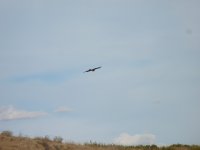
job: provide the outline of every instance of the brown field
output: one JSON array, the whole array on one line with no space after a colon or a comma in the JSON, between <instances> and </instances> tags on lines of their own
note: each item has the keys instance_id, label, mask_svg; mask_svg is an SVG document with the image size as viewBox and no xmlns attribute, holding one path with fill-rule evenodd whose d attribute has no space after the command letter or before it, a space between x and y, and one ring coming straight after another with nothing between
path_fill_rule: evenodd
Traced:
<instances>
[{"instance_id":1,"label":"brown field","mask_svg":"<svg viewBox=\"0 0 200 150\"><path fill-rule=\"evenodd\" d=\"M29 138L30 137L17 136L13 136L11 132L5 131L7 132L2 132L0 135L0 150L200 150L200 146L196 145L184 145L178 144L165 147L157 147L156 145L136 146L126 146L112 145L108 145L93 143L78 144L72 143L64 143L62 142L62 138L58 137L56 137L52 140L47 137Z\"/></svg>"}]
</instances>

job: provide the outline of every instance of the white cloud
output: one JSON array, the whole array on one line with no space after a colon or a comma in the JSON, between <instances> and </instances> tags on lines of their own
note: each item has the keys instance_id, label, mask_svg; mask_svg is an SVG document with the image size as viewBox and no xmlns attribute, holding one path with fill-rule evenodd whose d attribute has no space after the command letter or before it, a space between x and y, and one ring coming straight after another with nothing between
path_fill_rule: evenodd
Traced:
<instances>
[{"instance_id":1,"label":"white cloud","mask_svg":"<svg viewBox=\"0 0 200 150\"><path fill-rule=\"evenodd\" d=\"M120 145L150 145L155 144L155 139L156 139L155 135L151 134L142 134L130 135L126 133L122 133L120 136L114 139L114 143Z\"/></svg>"},{"instance_id":2,"label":"white cloud","mask_svg":"<svg viewBox=\"0 0 200 150\"><path fill-rule=\"evenodd\" d=\"M62 106L60 107L58 107L58 108L53 111L55 112L68 112L72 111L72 109Z\"/></svg>"},{"instance_id":3,"label":"white cloud","mask_svg":"<svg viewBox=\"0 0 200 150\"><path fill-rule=\"evenodd\" d=\"M11 120L26 119L41 117L42 116L47 115L47 113L39 111L30 112L22 110L18 110L16 109L12 106L7 106L9 107L0 107L0 120Z\"/></svg>"}]
</instances>

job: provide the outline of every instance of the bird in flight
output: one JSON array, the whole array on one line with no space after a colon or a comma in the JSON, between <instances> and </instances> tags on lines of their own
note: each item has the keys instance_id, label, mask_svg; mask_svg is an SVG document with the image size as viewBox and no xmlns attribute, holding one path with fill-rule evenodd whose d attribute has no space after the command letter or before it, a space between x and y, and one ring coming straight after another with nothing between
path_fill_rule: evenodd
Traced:
<instances>
[{"instance_id":1,"label":"bird in flight","mask_svg":"<svg viewBox=\"0 0 200 150\"><path fill-rule=\"evenodd\" d=\"M86 70L84 73L87 72L92 72L90 71L94 72L96 69L100 69L102 67L97 67L95 68Z\"/></svg>"}]
</instances>

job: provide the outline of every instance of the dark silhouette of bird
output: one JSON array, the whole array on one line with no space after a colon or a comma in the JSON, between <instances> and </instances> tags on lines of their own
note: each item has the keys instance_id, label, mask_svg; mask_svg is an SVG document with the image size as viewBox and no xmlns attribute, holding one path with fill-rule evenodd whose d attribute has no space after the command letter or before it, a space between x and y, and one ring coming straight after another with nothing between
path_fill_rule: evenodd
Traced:
<instances>
[{"instance_id":1,"label":"dark silhouette of bird","mask_svg":"<svg viewBox=\"0 0 200 150\"><path fill-rule=\"evenodd\" d=\"M100 69L102 67L97 67L95 68L86 70L84 73L87 72L92 72L90 71L94 72L96 69Z\"/></svg>"}]
</instances>

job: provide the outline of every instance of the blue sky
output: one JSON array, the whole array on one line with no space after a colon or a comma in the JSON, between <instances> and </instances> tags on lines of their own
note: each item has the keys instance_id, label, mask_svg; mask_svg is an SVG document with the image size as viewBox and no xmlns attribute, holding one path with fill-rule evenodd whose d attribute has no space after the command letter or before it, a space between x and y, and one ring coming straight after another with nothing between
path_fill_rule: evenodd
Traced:
<instances>
[{"instance_id":1,"label":"blue sky","mask_svg":"<svg viewBox=\"0 0 200 150\"><path fill-rule=\"evenodd\" d=\"M24 0L0 0L0 7L0 86L0 131L10 130L17 134L22 134L32 136L61 136L68 141L83 142L93 141L128 145L147 144L173 144L177 143L188 144L200 144L200 108L200 71L199 67L200 63L200 27L200 2L195 0L96 0L74 1L70 0L50 1L33 0L28 1ZM98 66L102 66L102 68L91 73L82 73L87 69Z\"/></svg>"}]
</instances>

